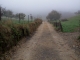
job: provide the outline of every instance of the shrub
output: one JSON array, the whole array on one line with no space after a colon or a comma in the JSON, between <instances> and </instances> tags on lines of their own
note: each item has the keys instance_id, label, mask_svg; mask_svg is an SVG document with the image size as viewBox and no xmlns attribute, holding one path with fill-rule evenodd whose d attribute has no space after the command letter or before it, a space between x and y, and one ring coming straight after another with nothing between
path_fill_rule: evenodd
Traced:
<instances>
[{"instance_id":1,"label":"shrub","mask_svg":"<svg viewBox=\"0 0 80 60\"><path fill-rule=\"evenodd\" d=\"M35 21L28 24L12 24L12 22L11 21L7 22L7 21L3 23L0 24L0 52L4 53L8 50L13 46L17 44L18 42L18 40L19 42L21 38L25 36L29 36L35 32L37 28L42 22L42 20L40 19L36 19Z\"/></svg>"},{"instance_id":2,"label":"shrub","mask_svg":"<svg viewBox=\"0 0 80 60\"><path fill-rule=\"evenodd\" d=\"M60 21L65 22L63 21L68 21L68 19L63 19Z\"/></svg>"},{"instance_id":3,"label":"shrub","mask_svg":"<svg viewBox=\"0 0 80 60\"><path fill-rule=\"evenodd\" d=\"M0 27L0 49L4 54L4 50L5 52L7 48L8 51L9 47L13 46L12 45L12 34L11 36L12 33L10 27L3 25L1 26Z\"/></svg>"},{"instance_id":4,"label":"shrub","mask_svg":"<svg viewBox=\"0 0 80 60\"><path fill-rule=\"evenodd\" d=\"M21 27L23 26L20 25L13 25L12 29L11 27L12 35L13 37L12 38L14 43L17 44L18 40L19 41L23 34L22 33Z\"/></svg>"}]
</instances>

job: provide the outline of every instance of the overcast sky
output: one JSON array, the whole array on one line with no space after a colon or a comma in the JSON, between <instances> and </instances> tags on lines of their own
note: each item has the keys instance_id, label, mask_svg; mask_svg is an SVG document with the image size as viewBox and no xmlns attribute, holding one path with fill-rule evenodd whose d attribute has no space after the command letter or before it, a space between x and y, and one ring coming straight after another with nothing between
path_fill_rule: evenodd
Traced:
<instances>
[{"instance_id":1,"label":"overcast sky","mask_svg":"<svg viewBox=\"0 0 80 60\"><path fill-rule=\"evenodd\" d=\"M15 13L20 12L26 13L27 14L31 14L29 13L33 14L37 14L46 13L47 11L47 13L52 10L63 11L67 11L74 12L78 10L80 10L80 0L0 0L0 4L2 7L6 7L6 9L9 9L15 12Z\"/></svg>"}]
</instances>

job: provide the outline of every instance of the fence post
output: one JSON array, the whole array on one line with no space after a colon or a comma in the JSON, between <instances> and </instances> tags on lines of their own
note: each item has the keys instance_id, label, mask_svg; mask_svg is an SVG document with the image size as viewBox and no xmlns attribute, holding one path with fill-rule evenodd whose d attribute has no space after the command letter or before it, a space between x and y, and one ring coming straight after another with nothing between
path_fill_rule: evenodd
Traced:
<instances>
[{"instance_id":1,"label":"fence post","mask_svg":"<svg viewBox=\"0 0 80 60\"><path fill-rule=\"evenodd\" d=\"M57 28L57 21L55 23Z\"/></svg>"},{"instance_id":2,"label":"fence post","mask_svg":"<svg viewBox=\"0 0 80 60\"><path fill-rule=\"evenodd\" d=\"M79 21L79 36L80 34L80 19Z\"/></svg>"},{"instance_id":3,"label":"fence post","mask_svg":"<svg viewBox=\"0 0 80 60\"><path fill-rule=\"evenodd\" d=\"M60 20L60 28L63 33L63 30L62 25Z\"/></svg>"}]
</instances>

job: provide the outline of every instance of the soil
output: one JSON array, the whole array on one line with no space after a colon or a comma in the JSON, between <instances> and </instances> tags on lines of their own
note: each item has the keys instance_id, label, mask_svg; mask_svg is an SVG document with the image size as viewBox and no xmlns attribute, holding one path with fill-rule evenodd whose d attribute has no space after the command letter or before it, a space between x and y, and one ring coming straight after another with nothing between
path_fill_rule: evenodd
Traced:
<instances>
[{"instance_id":1,"label":"soil","mask_svg":"<svg viewBox=\"0 0 80 60\"><path fill-rule=\"evenodd\" d=\"M78 39L79 34L80 36L79 32L66 33L59 32L59 36L60 34L62 38L66 41L67 41L67 43L69 46L70 47L75 50L75 52L80 58L80 41Z\"/></svg>"}]
</instances>

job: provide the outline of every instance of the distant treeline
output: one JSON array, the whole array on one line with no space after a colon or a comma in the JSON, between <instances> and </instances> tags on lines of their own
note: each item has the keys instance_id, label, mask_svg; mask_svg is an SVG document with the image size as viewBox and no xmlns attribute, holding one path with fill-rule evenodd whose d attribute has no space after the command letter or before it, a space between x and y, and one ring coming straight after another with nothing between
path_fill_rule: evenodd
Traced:
<instances>
[{"instance_id":1,"label":"distant treeline","mask_svg":"<svg viewBox=\"0 0 80 60\"><path fill-rule=\"evenodd\" d=\"M0 17L3 17L4 16L8 18L13 18L20 19L24 19L26 15L24 14L26 13L18 13L14 14L13 11L9 10L5 9L7 8L0 7Z\"/></svg>"}]
</instances>

